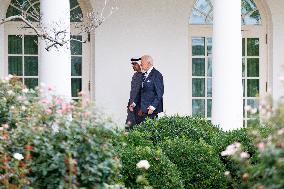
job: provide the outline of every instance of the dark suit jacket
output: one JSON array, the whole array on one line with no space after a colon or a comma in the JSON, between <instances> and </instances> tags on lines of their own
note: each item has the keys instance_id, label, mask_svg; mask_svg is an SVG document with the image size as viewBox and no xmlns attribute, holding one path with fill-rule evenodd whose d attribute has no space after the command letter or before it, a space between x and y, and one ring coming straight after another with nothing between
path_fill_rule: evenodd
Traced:
<instances>
[{"instance_id":1,"label":"dark suit jacket","mask_svg":"<svg viewBox=\"0 0 284 189\"><path fill-rule=\"evenodd\" d=\"M155 113L159 113L163 111L163 100L164 88L163 77L161 73L157 70L154 67L146 79L143 83L143 86L141 90L141 108L144 113L146 113L148 112L147 108L150 106L152 106L156 108L154 112Z\"/></svg>"},{"instance_id":2,"label":"dark suit jacket","mask_svg":"<svg viewBox=\"0 0 284 189\"><path fill-rule=\"evenodd\" d=\"M128 104L129 105L133 103L133 102L137 104L135 105L139 105L140 102L141 92L142 83L143 75L141 72L138 72L134 73L134 74L132 78L131 84L130 97Z\"/></svg>"},{"instance_id":3,"label":"dark suit jacket","mask_svg":"<svg viewBox=\"0 0 284 189\"><path fill-rule=\"evenodd\" d=\"M141 72L136 72L132 77L131 84L130 97L128 102L127 111L127 115L126 124L131 123L130 126L135 125L137 121L137 113L140 108L141 96L141 92L142 82L143 76ZM134 112L131 112L128 107L134 102L136 105L134 109Z\"/></svg>"}]
</instances>

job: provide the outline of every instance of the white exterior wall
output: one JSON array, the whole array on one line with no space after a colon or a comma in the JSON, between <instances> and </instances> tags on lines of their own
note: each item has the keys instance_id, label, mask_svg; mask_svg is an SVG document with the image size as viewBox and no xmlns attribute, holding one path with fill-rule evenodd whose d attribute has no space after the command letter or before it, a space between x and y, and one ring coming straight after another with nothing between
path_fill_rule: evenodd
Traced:
<instances>
[{"instance_id":1,"label":"white exterior wall","mask_svg":"<svg viewBox=\"0 0 284 189\"><path fill-rule=\"evenodd\" d=\"M133 56L140 56L144 54L148 54L153 55L155 67L163 73L165 86L164 105L166 114L189 114L191 109L190 84L189 64L188 31L188 18L190 15L192 6L195 0L181 0L177 1L171 0L142 0L138 1L130 0L123 0L118 3L119 10L113 15L96 31L95 48L95 67L96 71L95 76L95 86L96 104L116 120L123 122L126 116L126 105L129 97L130 83L131 77L133 73L131 69L129 59ZM284 75L284 56L284 1L280 0L263 0L266 5L269 21L270 28L268 58L269 64L270 81L269 86L275 99L284 96L284 85L279 81L279 77ZM97 0L97 4L103 0Z\"/></svg>"},{"instance_id":2,"label":"white exterior wall","mask_svg":"<svg viewBox=\"0 0 284 189\"><path fill-rule=\"evenodd\" d=\"M104 112L109 113L115 121L119 121L121 123L125 122L126 114L126 108L129 97L130 83L133 72L130 63L130 58L134 56L140 56L144 54L150 54L154 59L154 66L163 74L164 78L165 91L164 98L164 109L166 114L188 114L190 110L189 103L190 98L189 93L189 86L190 78L189 74L188 29L188 18L190 13L192 1L182 0L177 1L173 0L120 0L118 5L119 10L112 15L96 32L95 85L95 93L97 106L102 108Z\"/></svg>"},{"instance_id":3,"label":"white exterior wall","mask_svg":"<svg viewBox=\"0 0 284 189\"><path fill-rule=\"evenodd\" d=\"M272 31L270 39L273 42L270 60L270 67L272 67L272 76L269 77L272 79L272 92L274 99L278 99L279 97L284 96L284 83L282 83L279 79L280 76L284 76L284 22L284 1L282 0L266 0L266 2L270 10L271 17L272 23Z\"/></svg>"}]
</instances>

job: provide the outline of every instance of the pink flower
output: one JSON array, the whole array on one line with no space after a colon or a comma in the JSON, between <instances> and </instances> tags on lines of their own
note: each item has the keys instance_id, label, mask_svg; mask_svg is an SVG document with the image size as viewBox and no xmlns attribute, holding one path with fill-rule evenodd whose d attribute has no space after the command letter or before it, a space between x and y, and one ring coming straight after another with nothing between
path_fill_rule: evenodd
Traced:
<instances>
[{"instance_id":1,"label":"pink flower","mask_svg":"<svg viewBox=\"0 0 284 189\"><path fill-rule=\"evenodd\" d=\"M265 149L265 143L261 142L257 145L257 146L259 150L259 151L263 152Z\"/></svg>"},{"instance_id":2,"label":"pink flower","mask_svg":"<svg viewBox=\"0 0 284 189\"><path fill-rule=\"evenodd\" d=\"M42 99L41 102L43 104L48 104L49 103L48 99Z\"/></svg>"},{"instance_id":3,"label":"pink flower","mask_svg":"<svg viewBox=\"0 0 284 189\"><path fill-rule=\"evenodd\" d=\"M85 112L84 115L85 118L89 118L91 114L90 112Z\"/></svg>"},{"instance_id":4,"label":"pink flower","mask_svg":"<svg viewBox=\"0 0 284 189\"><path fill-rule=\"evenodd\" d=\"M77 94L80 96L85 96L87 94L83 91L81 91Z\"/></svg>"},{"instance_id":5,"label":"pink flower","mask_svg":"<svg viewBox=\"0 0 284 189\"><path fill-rule=\"evenodd\" d=\"M60 109L56 111L58 112L56 113L62 114L63 113L62 109Z\"/></svg>"},{"instance_id":6,"label":"pink flower","mask_svg":"<svg viewBox=\"0 0 284 189\"><path fill-rule=\"evenodd\" d=\"M73 107L71 104L67 103L62 103L62 108L61 106L62 112L63 113L65 113L71 111Z\"/></svg>"},{"instance_id":7,"label":"pink flower","mask_svg":"<svg viewBox=\"0 0 284 189\"><path fill-rule=\"evenodd\" d=\"M48 115L52 113L52 110L48 108L48 109L45 110L45 111Z\"/></svg>"},{"instance_id":8,"label":"pink flower","mask_svg":"<svg viewBox=\"0 0 284 189\"><path fill-rule=\"evenodd\" d=\"M3 124L2 127L6 129L10 128L9 127L9 125L7 124Z\"/></svg>"},{"instance_id":9,"label":"pink flower","mask_svg":"<svg viewBox=\"0 0 284 189\"><path fill-rule=\"evenodd\" d=\"M284 134L284 128L282 128L278 130L277 134L280 135Z\"/></svg>"},{"instance_id":10,"label":"pink flower","mask_svg":"<svg viewBox=\"0 0 284 189\"><path fill-rule=\"evenodd\" d=\"M63 102L63 100L57 97L55 100L55 102L57 105L61 105Z\"/></svg>"},{"instance_id":11,"label":"pink flower","mask_svg":"<svg viewBox=\"0 0 284 189\"><path fill-rule=\"evenodd\" d=\"M54 91L55 89L55 87L50 85L50 86L47 87L48 91Z\"/></svg>"}]
</instances>

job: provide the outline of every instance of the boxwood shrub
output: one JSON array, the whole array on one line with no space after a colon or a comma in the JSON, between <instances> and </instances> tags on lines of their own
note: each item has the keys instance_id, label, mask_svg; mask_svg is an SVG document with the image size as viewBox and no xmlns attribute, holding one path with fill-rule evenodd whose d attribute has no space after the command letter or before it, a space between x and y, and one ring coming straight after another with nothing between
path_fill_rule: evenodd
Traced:
<instances>
[{"instance_id":1,"label":"boxwood shrub","mask_svg":"<svg viewBox=\"0 0 284 189\"><path fill-rule=\"evenodd\" d=\"M122 182L124 182L126 187L133 188L144 188L140 184L136 182L137 177L145 172L146 172L146 178L151 186L156 189L156 188L165 189L179 189L184 188L181 181L180 173L178 170L176 165L170 161L166 155L164 154L160 148L153 148L142 146L127 145L120 149L119 148L120 153L120 157L122 162ZM148 170L144 171L137 168L136 165L140 160L148 160L150 167Z\"/></svg>"},{"instance_id":2,"label":"boxwood shrub","mask_svg":"<svg viewBox=\"0 0 284 189\"><path fill-rule=\"evenodd\" d=\"M163 150L170 160L176 165L181 174L183 183L186 189L193 189L200 188L198 189L217 188L226 188L226 180L224 176L225 167L219 158L218 153L215 152L214 148L201 139L200 141L195 141L187 140L183 138L178 138L174 139L170 139L163 142L159 145Z\"/></svg>"},{"instance_id":3,"label":"boxwood shrub","mask_svg":"<svg viewBox=\"0 0 284 189\"><path fill-rule=\"evenodd\" d=\"M150 133L151 137L150 138L153 142L155 144L170 138L171 139L178 137L187 138L193 141L198 141L202 138L205 142L211 145L218 150L219 150L221 144L224 138L225 132L220 129L216 126L212 125L212 123L206 119L194 117L187 116L183 117L179 116L166 116L156 120L148 120L137 126L133 129L142 132L146 132Z\"/></svg>"}]
</instances>

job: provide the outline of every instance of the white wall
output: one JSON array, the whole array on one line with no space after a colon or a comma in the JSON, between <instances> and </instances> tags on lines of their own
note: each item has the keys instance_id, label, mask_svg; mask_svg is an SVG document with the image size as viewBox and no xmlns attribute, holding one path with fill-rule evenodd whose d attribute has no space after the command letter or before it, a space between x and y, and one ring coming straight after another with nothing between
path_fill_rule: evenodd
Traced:
<instances>
[{"instance_id":1,"label":"white wall","mask_svg":"<svg viewBox=\"0 0 284 189\"><path fill-rule=\"evenodd\" d=\"M272 23L272 31L273 47L272 51L273 77L272 75L273 83L272 90L274 99L278 99L280 96L284 96L284 83L281 83L279 79L280 76L284 76L284 23L284 1L282 0L266 0L267 4L269 7L271 13Z\"/></svg>"},{"instance_id":2,"label":"white wall","mask_svg":"<svg viewBox=\"0 0 284 189\"><path fill-rule=\"evenodd\" d=\"M129 98L130 82L133 72L130 63L130 58L134 56L140 56L144 54L149 54L153 56L154 60L154 66L163 74L165 87L164 102L164 109L167 114L177 114L175 113L185 114L189 112L189 97L188 50L188 20L191 1L187 0L124 0L120 0L118 5L119 10L112 15L96 32L96 56L95 60L96 70L96 79L95 83L96 87L96 104L100 107L107 113L113 117L115 121L124 122L126 115L126 106Z\"/></svg>"}]
</instances>

